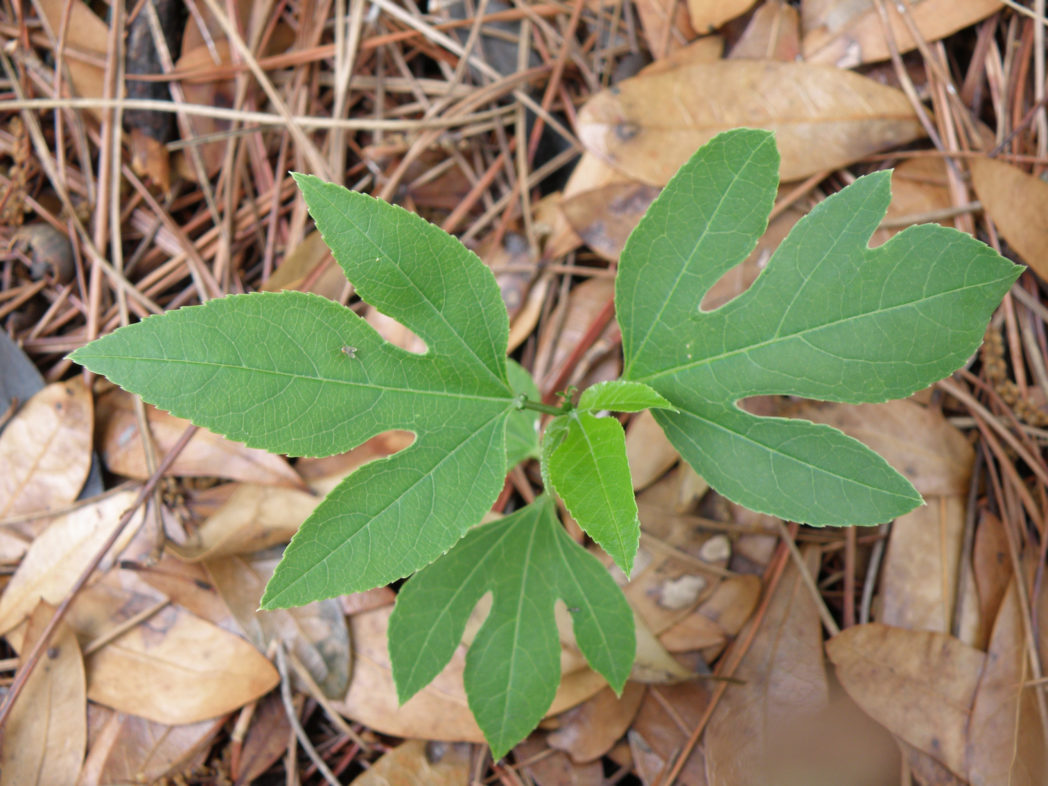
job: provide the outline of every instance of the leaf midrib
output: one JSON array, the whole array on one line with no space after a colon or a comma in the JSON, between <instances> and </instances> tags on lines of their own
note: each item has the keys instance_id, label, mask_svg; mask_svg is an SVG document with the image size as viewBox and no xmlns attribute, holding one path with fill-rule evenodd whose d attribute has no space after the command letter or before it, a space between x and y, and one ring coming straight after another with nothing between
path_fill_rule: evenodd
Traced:
<instances>
[{"instance_id":1,"label":"leaf midrib","mask_svg":"<svg viewBox=\"0 0 1048 786\"><path fill-rule=\"evenodd\" d=\"M589 431L582 424L580 420L576 422L588 450L588 454L593 462L598 481L601 500L604 504L604 508L612 523L613 536L618 545L619 554L624 555L629 554L628 547L624 542L622 529L617 518L609 483L603 470L608 466L608 461L601 461Z\"/></svg>"},{"instance_id":2,"label":"leaf midrib","mask_svg":"<svg viewBox=\"0 0 1048 786\"><path fill-rule=\"evenodd\" d=\"M402 394L484 402L504 402L511 405L516 399L511 393L506 396L489 396L452 391L443 391L425 388L409 388L318 376L311 376L300 373L208 361L174 358L132 358L121 356L94 354L91 359L124 361L133 360L137 363L156 363L166 366L177 365L196 366L246 372L286 378L296 381L339 385L378 391L385 393L398 393Z\"/></svg>"},{"instance_id":3,"label":"leaf midrib","mask_svg":"<svg viewBox=\"0 0 1048 786\"><path fill-rule=\"evenodd\" d=\"M473 585L478 576L487 572L492 553L508 538L515 534L515 527L510 527L496 537L481 558L477 560L471 569L459 580L459 584L435 619L426 617L426 626L427 632L417 648L420 653L427 651L434 635L440 629L444 619L454 620L451 612L462 595L476 592ZM477 597L468 610L467 615L473 610L486 593L494 590L484 583ZM413 685L415 672L422 666L421 661L416 659L415 664L411 669L406 681L409 686Z\"/></svg>"},{"instance_id":4,"label":"leaf midrib","mask_svg":"<svg viewBox=\"0 0 1048 786\"><path fill-rule=\"evenodd\" d=\"M574 585L577 593L576 602L584 606L587 610L591 619L595 621L600 618L590 600L590 596L584 588L584 582L580 581L578 572L568 555L568 549L575 544L566 537L562 539L558 533L554 533L554 545L560 558L561 565L565 568L566 574ZM592 627L599 636L604 652L609 654L615 650L607 636L603 625L597 624ZM566 594L561 586L561 591L558 595L562 600ZM575 624L574 619L571 626L574 632ZM584 653L588 661L590 655ZM563 541L568 540L571 545Z\"/></svg>"},{"instance_id":5,"label":"leaf midrib","mask_svg":"<svg viewBox=\"0 0 1048 786\"><path fill-rule=\"evenodd\" d=\"M529 576L533 569L532 559L534 555L535 542L539 532L539 522L537 517L528 533L528 544L524 551L524 557L522 561L519 585L520 589L517 599L517 612L514 616L513 640L516 642L522 639L521 630L526 618L524 611L524 600L528 593L529 587ZM507 683L507 692L510 687L515 685L515 675L519 668L519 648L514 648L509 659L509 667ZM502 720L500 726L500 733L504 734L510 722L510 700L503 701Z\"/></svg>"},{"instance_id":6,"label":"leaf midrib","mask_svg":"<svg viewBox=\"0 0 1048 786\"><path fill-rule=\"evenodd\" d=\"M711 228L728 198L741 181L750 186L740 177L735 177L729 187L721 193L720 198L710 217L679 270L656 315L651 321L647 330L634 349L632 347L623 372L623 378L630 378L629 373L636 358L640 357L642 350L650 340L652 335L662 322L662 316L668 307L680 284L711 232ZM738 171L742 172L753 160L760 145L750 153L745 162L740 162ZM636 307L636 291L635 289L632 307Z\"/></svg>"},{"instance_id":7,"label":"leaf midrib","mask_svg":"<svg viewBox=\"0 0 1048 786\"><path fill-rule=\"evenodd\" d=\"M285 594L305 580L310 576L312 571L334 559L356 539L362 533L370 534L367 528L371 523L385 515L421 483L429 478L448 462L455 459L457 453L464 444L505 414L501 412L475 428L452 448L435 464L425 473L420 475L400 496L392 500L384 507L369 516L365 525L360 527L313 566L284 587L281 594ZM418 444L417 442L402 452L412 451ZM383 461L387 461L393 457L388 457ZM350 474L347 480L354 476Z\"/></svg>"},{"instance_id":8,"label":"leaf midrib","mask_svg":"<svg viewBox=\"0 0 1048 786\"><path fill-rule=\"evenodd\" d=\"M982 282L977 284L952 289L927 297L923 297L888 307L877 309L830 321L784 335L778 334L768 339L736 349L723 352L680 365L665 368L642 377L631 377L631 380L645 383L689 371L737 356L746 354L778 343L804 338L809 334L856 320L879 316L917 305L931 303L938 299L954 295L968 290L984 288L995 282Z\"/></svg>"},{"instance_id":9,"label":"leaf midrib","mask_svg":"<svg viewBox=\"0 0 1048 786\"><path fill-rule=\"evenodd\" d=\"M703 417L693 410L689 410L684 416L690 416L702 421L715 428L765 450L771 454L803 465L818 471L827 476L856 485L881 494L888 494L897 498L912 501L913 497L885 489L881 487L865 483L858 479L834 472L829 467L813 465L783 451L740 432L729 428L719 421ZM762 418L758 416L751 416L759 420L776 420L776 418ZM799 419L803 422L812 422Z\"/></svg>"}]
</instances>

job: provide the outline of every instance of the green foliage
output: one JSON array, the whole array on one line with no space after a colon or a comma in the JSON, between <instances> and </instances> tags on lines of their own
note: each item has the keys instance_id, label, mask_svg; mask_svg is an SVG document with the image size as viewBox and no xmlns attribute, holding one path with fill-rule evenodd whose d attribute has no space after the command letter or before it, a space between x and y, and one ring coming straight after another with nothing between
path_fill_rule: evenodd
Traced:
<instances>
[{"instance_id":1,"label":"green foliage","mask_svg":"<svg viewBox=\"0 0 1048 786\"><path fill-rule=\"evenodd\" d=\"M631 573L633 559L639 544L640 526L625 449L625 436L621 425L614 417L599 418L587 412L575 410L552 421L545 432L543 454L544 476L581 527L608 553L627 576Z\"/></svg>"},{"instance_id":2,"label":"green foliage","mask_svg":"<svg viewBox=\"0 0 1048 786\"><path fill-rule=\"evenodd\" d=\"M581 412L592 412L606 410L621 412L636 412L651 408L655 409L662 408L673 409L672 405L652 388L644 384L620 379L619 380L600 382L588 388L581 394L576 409Z\"/></svg>"},{"instance_id":3,"label":"green foliage","mask_svg":"<svg viewBox=\"0 0 1048 786\"><path fill-rule=\"evenodd\" d=\"M327 496L294 537L262 598L262 608L288 607L373 587L407 576L448 550L492 505L502 487L506 466L506 424L518 406L507 376L508 319L495 281L480 261L450 236L411 213L309 176L296 176L319 230L362 297L418 334L429 347L425 356L405 352L381 338L368 323L350 310L317 296L292 291L234 296L154 317L117 331L75 352L73 359L162 408L249 445L300 457L344 452L387 430L404 429L417 435L409 449L355 471ZM352 358L341 350L345 346L356 348Z\"/></svg>"},{"instance_id":4,"label":"green foliage","mask_svg":"<svg viewBox=\"0 0 1048 786\"><path fill-rule=\"evenodd\" d=\"M389 626L390 650L398 696L402 703L431 681L447 663L461 640L469 616L484 593L493 593L492 608L468 650L464 678L469 704L497 759L533 729L551 705L560 677L560 645L553 604L561 598L571 613L576 643L594 669L601 673L616 692L620 694L631 667L635 648L632 613L624 597L600 562L571 540L558 521L552 499L544 495L530 505L498 521L474 529L444 557L416 574L401 588Z\"/></svg>"},{"instance_id":5,"label":"green foliage","mask_svg":"<svg viewBox=\"0 0 1048 786\"><path fill-rule=\"evenodd\" d=\"M520 462L530 458L536 459L540 456L539 433L539 412L521 409L511 413L507 421L506 440L507 472ZM536 401L541 397L536 385L530 374L515 361L509 360L507 369L511 388L518 397L522 395L529 400Z\"/></svg>"},{"instance_id":6,"label":"green foliage","mask_svg":"<svg viewBox=\"0 0 1048 786\"><path fill-rule=\"evenodd\" d=\"M390 647L398 693L403 702L430 681L449 660L478 601L490 591L494 603L467 655L465 678L470 707L498 757L532 729L549 706L559 680L559 640L553 604L562 599L573 616L575 641L592 666L621 691L635 649L632 613L605 569L563 532L549 495L497 522L476 527L502 489L506 472L521 460L539 457L543 478L585 530L628 575L637 549L639 529L621 423L605 413L650 409L687 461L721 493L754 509L810 524L872 524L890 519L921 503L913 487L874 452L831 428L802 421L752 416L737 405L748 396L783 394L861 403L906 395L953 371L974 351L990 314L1021 270L976 240L938 225L909 228L875 250L866 246L889 201L889 173L870 174L822 203L794 228L750 290L713 312L698 309L704 292L753 249L766 224L778 183L778 155L769 132L739 130L720 135L698 152L665 188L625 245L616 284L616 308L623 339L624 378L583 390L577 405L545 406L527 372L506 359L508 321L494 278L478 258L441 230L398 208L304 175L295 175L317 227L361 298L414 331L428 345L426 354L408 353L386 342L355 312L320 297L297 292L239 295L149 318L76 350L71 358L168 411L249 445L301 457L343 452L390 428L414 433L410 448L357 470L328 495L292 540L262 599L263 608L290 606L378 586L419 571L401 589L390 624ZM539 444L539 411L553 415Z\"/></svg>"},{"instance_id":7,"label":"green foliage","mask_svg":"<svg viewBox=\"0 0 1048 786\"><path fill-rule=\"evenodd\" d=\"M698 310L705 291L755 247L776 194L778 157L771 134L743 129L715 138L684 166L655 201L624 247L616 284L616 310L623 337L624 378L647 383L668 399L679 412L655 411L654 416L682 455L718 492L752 509L812 525L878 524L906 512L922 502L910 483L867 447L832 428L803 421L756 417L736 406L749 395L782 394L858 404L906 396L953 372L977 348L988 318L1021 269L968 235L936 225L913 226L874 250L866 245L890 203L888 171L866 176L821 203L790 232L752 288L712 313Z\"/></svg>"}]
</instances>

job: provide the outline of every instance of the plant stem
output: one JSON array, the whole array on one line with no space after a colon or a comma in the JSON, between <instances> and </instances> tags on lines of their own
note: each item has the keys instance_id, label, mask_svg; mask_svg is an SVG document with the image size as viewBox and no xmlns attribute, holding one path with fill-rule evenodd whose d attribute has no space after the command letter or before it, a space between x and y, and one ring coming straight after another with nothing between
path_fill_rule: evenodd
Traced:
<instances>
[{"instance_id":1,"label":"plant stem","mask_svg":"<svg viewBox=\"0 0 1048 786\"><path fill-rule=\"evenodd\" d=\"M519 408L537 411L555 416L564 414L570 407L548 405L522 397L519 400Z\"/></svg>"}]
</instances>

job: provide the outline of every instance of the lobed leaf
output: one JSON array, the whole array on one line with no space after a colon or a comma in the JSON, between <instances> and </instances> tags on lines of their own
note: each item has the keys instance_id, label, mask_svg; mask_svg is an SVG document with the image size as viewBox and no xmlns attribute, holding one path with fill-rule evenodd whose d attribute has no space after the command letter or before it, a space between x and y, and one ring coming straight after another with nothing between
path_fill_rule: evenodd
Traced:
<instances>
[{"instance_id":1,"label":"lobed leaf","mask_svg":"<svg viewBox=\"0 0 1048 786\"><path fill-rule=\"evenodd\" d=\"M910 484L873 452L834 429L801 421L757 417L741 410L736 402L752 395L781 394L856 403L907 396L957 369L977 347L990 314L1022 269L964 233L934 225L911 227L876 249L866 245L890 202L889 172L867 175L823 202L798 223L749 290L715 311L700 312L699 303L711 285L752 250L766 223L778 182L778 157L771 133L743 129L720 135L701 149L668 184L631 236L623 252L616 288L616 309L623 336L624 378L646 383L668 399L680 412L656 411L654 415L680 453L713 487L749 508L810 524L877 524L911 509L922 501Z\"/></svg>"},{"instance_id":2,"label":"lobed leaf","mask_svg":"<svg viewBox=\"0 0 1048 786\"><path fill-rule=\"evenodd\" d=\"M622 593L598 560L572 541L558 521L551 498L543 495L530 505L498 521L474 529L443 558L416 574L401 588L389 625L389 646L398 697L403 704L440 672L460 642L469 616L484 594L493 593L491 609L467 653L464 681L470 707L497 760L535 728L551 704L560 680L560 644L554 614L554 601L561 598L572 615L576 642L592 667L604 676L615 691L620 694L633 662L635 643L632 613Z\"/></svg>"},{"instance_id":3,"label":"lobed leaf","mask_svg":"<svg viewBox=\"0 0 1048 786\"><path fill-rule=\"evenodd\" d=\"M426 355L411 354L383 340L366 322L350 310L318 296L296 292L238 295L152 317L117 331L76 351L71 358L158 406L233 439L290 455L327 455L345 451L386 430L403 429L415 433L415 442L403 452L365 466L347 478L321 503L292 540L261 601L264 608L285 607L381 585L410 574L447 550L491 508L505 475L507 420L518 411L505 364L508 319L491 271L452 237L407 211L307 176L296 176L313 217L335 257L365 299L410 328L428 344Z\"/></svg>"}]
</instances>

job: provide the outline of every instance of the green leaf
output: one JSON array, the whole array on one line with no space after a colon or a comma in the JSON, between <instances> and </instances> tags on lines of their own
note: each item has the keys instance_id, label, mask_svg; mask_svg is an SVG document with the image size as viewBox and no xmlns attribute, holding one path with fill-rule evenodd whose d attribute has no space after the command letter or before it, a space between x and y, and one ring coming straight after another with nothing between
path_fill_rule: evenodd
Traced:
<instances>
[{"instance_id":1,"label":"green leaf","mask_svg":"<svg viewBox=\"0 0 1048 786\"><path fill-rule=\"evenodd\" d=\"M671 403L649 386L645 384L621 379L598 383L586 389L581 395L576 408L581 411L599 411L606 410L620 412L636 412L651 408L661 408L674 409Z\"/></svg>"},{"instance_id":2,"label":"green leaf","mask_svg":"<svg viewBox=\"0 0 1048 786\"><path fill-rule=\"evenodd\" d=\"M540 413L533 410L522 410L513 411L508 418L506 433L507 471L523 460L540 457L539 434ZM515 394L526 396L529 400L537 401L541 399L541 394L529 372L513 360L508 360L508 375L511 388Z\"/></svg>"},{"instance_id":3,"label":"green leaf","mask_svg":"<svg viewBox=\"0 0 1048 786\"><path fill-rule=\"evenodd\" d=\"M549 465L553 452L564 440L567 434L570 419L565 415L552 418L546 426L541 438L540 449L540 469L544 487L552 490L554 486L549 474Z\"/></svg>"},{"instance_id":4,"label":"green leaf","mask_svg":"<svg viewBox=\"0 0 1048 786\"><path fill-rule=\"evenodd\" d=\"M878 248L868 248L869 237L884 216L890 197L889 172L865 176L820 204L792 230L751 288L712 313L700 311L699 302L713 283L751 251L764 228L778 185L778 156L771 133L739 129L717 137L701 149L668 184L629 239L622 254L616 288L616 307L623 338L624 378L648 384L669 400L680 412L655 411L655 417L684 458L721 493L755 510L810 524L876 524L905 512L921 502L913 487L876 454L832 428L801 421L757 417L741 410L736 402L749 396L781 394L857 403L907 396L957 369L977 347L991 313L1021 270L972 237L937 225L912 226Z\"/></svg>"},{"instance_id":5,"label":"green leaf","mask_svg":"<svg viewBox=\"0 0 1048 786\"><path fill-rule=\"evenodd\" d=\"M547 459L547 475L553 488L582 529L607 552L626 575L630 575L639 542L640 523L626 453L624 430L617 419L609 417L598 418L589 413L577 411L558 417Z\"/></svg>"},{"instance_id":6,"label":"green leaf","mask_svg":"<svg viewBox=\"0 0 1048 786\"><path fill-rule=\"evenodd\" d=\"M73 359L168 411L246 444L293 455L328 455L345 451L390 428L412 431L417 437L407 450L359 469L332 491L294 537L264 595L263 608L286 607L377 586L410 574L447 550L490 509L501 488L506 468L506 423L517 406L505 371L508 319L491 271L452 237L402 209L306 176L296 177L320 231L362 297L415 332L427 343L428 353L417 356L388 343L351 310L312 294L289 292L234 296L148 318L75 351Z\"/></svg>"},{"instance_id":7,"label":"green leaf","mask_svg":"<svg viewBox=\"0 0 1048 786\"><path fill-rule=\"evenodd\" d=\"M439 673L460 643L469 615L484 594L493 593L492 608L467 652L464 680L469 705L497 760L535 728L551 704L560 680L560 648L553 603L562 598L572 616L577 644L593 668L605 677L616 692L621 692L632 665L635 649L633 617L622 593L599 561L570 539L557 520L551 498L543 495L530 505L498 521L474 529L443 558L416 574L401 588L389 626L390 653L399 701L405 702Z\"/></svg>"}]
</instances>

